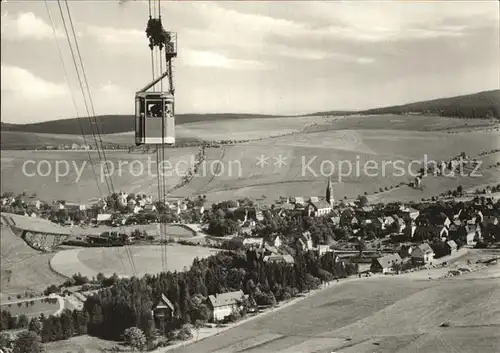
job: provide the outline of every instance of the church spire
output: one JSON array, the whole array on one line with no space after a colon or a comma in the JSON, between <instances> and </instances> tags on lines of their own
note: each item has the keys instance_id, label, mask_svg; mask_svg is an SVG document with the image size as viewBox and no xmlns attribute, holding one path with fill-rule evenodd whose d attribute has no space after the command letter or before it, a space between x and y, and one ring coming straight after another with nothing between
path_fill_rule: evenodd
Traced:
<instances>
[{"instance_id":1,"label":"church spire","mask_svg":"<svg viewBox=\"0 0 500 353\"><path fill-rule=\"evenodd\" d=\"M331 177L328 177L328 182L326 190L326 201L331 205L333 205L334 200L333 197L332 188Z\"/></svg>"}]
</instances>

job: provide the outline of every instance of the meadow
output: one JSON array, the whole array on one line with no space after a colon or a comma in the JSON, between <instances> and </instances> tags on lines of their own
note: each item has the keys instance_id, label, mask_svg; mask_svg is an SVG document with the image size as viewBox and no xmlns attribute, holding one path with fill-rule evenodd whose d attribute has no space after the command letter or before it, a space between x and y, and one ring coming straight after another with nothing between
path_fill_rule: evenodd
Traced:
<instances>
[{"instance_id":1,"label":"meadow","mask_svg":"<svg viewBox=\"0 0 500 353\"><path fill-rule=\"evenodd\" d=\"M46 316L52 315L57 312L61 308L57 299L49 299L47 300L38 300L19 302L20 303L5 304L0 307L1 310L6 310L10 312L13 316L24 314L29 317L39 317L42 313Z\"/></svg>"},{"instance_id":2,"label":"meadow","mask_svg":"<svg viewBox=\"0 0 500 353\"><path fill-rule=\"evenodd\" d=\"M134 193L156 194L158 189L157 182L157 171L156 154L130 154L124 151L106 151L106 157L109 162L105 164L100 162L96 151L91 152L93 163L89 163L87 151L1 151L1 169L2 173L1 188L2 192L11 191L18 193L25 192L29 195L35 193L39 199L49 202L60 199L70 202L88 202L91 198L101 197L108 192L105 175L112 174L111 179L116 192L123 191ZM165 167L176 170L170 173L166 179L167 188L177 185L190 167L199 149L195 146L186 148L168 149L165 153ZM33 161L26 165L25 161ZM59 174L56 168L59 164Z\"/></svg>"},{"instance_id":3,"label":"meadow","mask_svg":"<svg viewBox=\"0 0 500 353\"><path fill-rule=\"evenodd\" d=\"M334 195L336 199L355 197L366 192L370 194L383 188L413 181L415 173L423 164L409 164L413 161L434 160L449 160L464 151L471 156L500 147L500 133L495 131L452 134L441 132L434 132L395 130L331 130L326 131L306 133L250 142L237 145L229 145L207 151L206 172L195 177L187 186L176 191L173 196L181 197L194 195L198 193L205 194L210 201L215 201L237 197L264 198L271 201L281 196L299 196L324 195L328 176L332 178ZM499 169L483 169L483 177L442 180L429 184L425 195L418 194L418 200L425 196L429 197L454 188L461 184L465 187L483 184L500 179ZM258 165L258 159L262 155L268 158L266 165ZM395 195L404 198L407 188L400 188ZM494 157L485 156L485 166L494 162ZM395 161L405 168L403 172L396 169ZM364 164L375 165L375 169L363 169ZM280 155L285 164L277 164ZM352 171L348 176L350 164ZM360 169L356 170L358 164Z\"/></svg>"},{"instance_id":4,"label":"meadow","mask_svg":"<svg viewBox=\"0 0 500 353\"><path fill-rule=\"evenodd\" d=\"M50 269L49 262L53 255L50 253L41 253L28 246L20 237L16 235L7 227L2 226L0 233L1 257L1 286L0 299L2 302L7 301L9 295L13 297L19 293L23 294L27 291L33 291L39 294L45 290L49 284L61 284L66 279Z\"/></svg>"},{"instance_id":5,"label":"meadow","mask_svg":"<svg viewBox=\"0 0 500 353\"><path fill-rule=\"evenodd\" d=\"M498 281L483 278L478 274L472 274L444 280L414 280L400 275L350 281L334 285L290 306L254 319L198 343L172 350L176 353L236 353L240 352L251 353L275 352L280 353L311 352L374 353L388 352L397 353L422 352L426 353L485 352L497 352L500 335L497 328L500 323L500 312L496 309L500 303L500 286ZM444 322L448 323L448 327L439 327Z\"/></svg>"},{"instance_id":6,"label":"meadow","mask_svg":"<svg viewBox=\"0 0 500 353\"><path fill-rule=\"evenodd\" d=\"M91 278L100 272L107 276L111 276L115 273L120 276L132 276L134 273L125 247L110 247L108 248L91 248L66 250L60 251L54 255L50 262L51 268L62 275L69 277L76 273L80 273L85 276ZM167 248L167 266L169 271L180 271L190 267L195 257L201 258L207 257L215 253L217 250L204 247L175 245L169 245ZM147 246L134 246L128 247L134 259L134 263L137 271L137 275L141 276L147 273L154 274L162 271L162 252L160 246L149 245Z\"/></svg>"},{"instance_id":7,"label":"meadow","mask_svg":"<svg viewBox=\"0 0 500 353\"><path fill-rule=\"evenodd\" d=\"M394 168L390 164L385 171L385 175L360 175L365 173L356 173L340 178L336 172L331 173L331 161L336 167L340 161L363 164L369 160L377 162L401 160L405 163L415 160L422 160L426 154L430 159L449 159L463 151L470 155L500 147L500 133L491 127L499 126L497 121L482 119L470 120L430 116L381 115L377 116L259 118L206 121L182 124L177 129L178 136L208 140L227 139L256 139L249 142L207 149L207 158L202 171L184 187L176 190L171 196L186 197L205 193L210 201L239 197L261 198L263 194L269 199L287 195L303 196L314 195L323 195L327 177L331 174L336 198L354 197L365 192L371 193L377 190L411 180L412 176L394 176ZM23 151L2 151L2 191L37 193L38 197L49 200L60 198L70 201L85 202L90 198L100 196L99 187L103 194L107 192L103 174L106 167L99 163L96 153L92 151L98 177L96 182L90 163L86 163L80 179L74 165L80 168L88 159L87 153L80 151L31 152ZM155 154L130 154L124 151L107 151L106 156L113 164L114 173L113 182L115 190L156 195L157 191ZM177 170L166 178L169 188L179 183L198 150L197 147L167 149L168 160ZM57 161L67 161L70 166L68 174L56 180L55 172L45 176L30 177L22 173L23 164L28 158L38 163L46 159L54 170ZM123 133L103 136L107 140L130 141L133 133ZM311 164L317 175L302 171L304 166L312 157L317 159ZM268 157L267 164L261 168L255 163L260 155ZM494 170L480 182L498 177ZM275 163L281 154L285 163L279 167ZM34 173L36 164L29 164L27 173ZM447 183L428 189L430 193L442 187L447 187ZM481 180L473 180L466 185L472 186ZM325 169L318 174L322 161ZM291 133L280 137L268 137L286 133ZM450 134L457 129L462 132ZM466 126L470 131L461 131ZM64 165L59 168L65 172Z\"/></svg>"}]
</instances>

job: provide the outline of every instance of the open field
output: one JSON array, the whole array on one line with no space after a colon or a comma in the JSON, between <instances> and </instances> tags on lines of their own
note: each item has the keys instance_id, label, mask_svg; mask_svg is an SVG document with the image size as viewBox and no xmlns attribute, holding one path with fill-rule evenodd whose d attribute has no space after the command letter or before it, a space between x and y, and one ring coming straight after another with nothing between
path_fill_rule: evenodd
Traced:
<instances>
[{"instance_id":1,"label":"open field","mask_svg":"<svg viewBox=\"0 0 500 353\"><path fill-rule=\"evenodd\" d=\"M9 227L2 226L0 234L1 238L1 284L0 301L6 301L8 296L14 296L18 293L23 293L26 291L34 291L38 293L46 289L49 284L59 284L64 281L64 277L58 275L50 269L49 262L53 255L49 253L41 253L31 248L18 236L13 233Z\"/></svg>"},{"instance_id":2,"label":"open field","mask_svg":"<svg viewBox=\"0 0 500 353\"><path fill-rule=\"evenodd\" d=\"M111 162L106 165L100 163L96 152L91 152L93 162L98 178L96 180L86 151L39 151L35 152L21 151L1 151L1 167L2 173L1 190L19 193L24 191L29 195L36 193L37 197L48 202L59 199L75 202L86 202L92 198L101 196L98 190L97 183L104 194L108 193L106 188L105 175L107 169L112 176L112 180L115 190L138 193L157 194L157 173L156 154L131 154L121 151L106 151L107 160ZM176 169L166 179L167 187L171 187L177 184L189 168L198 151L197 147L188 148L170 149L165 153L166 159L170 164L166 164L165 168ZM56 166L59 162L60 178L56 174ZM23 169L24 163L30 160L34 162L26 165L24 174ZM66 174L65 162L70 166ZM39 164L41 173L36 171ZM43 177L50 170L49 174ZM81 177L77 178L80 172Z\"/></svg>"},{"instance_id":3,"label":"open field","mask_svg":"<svg viewBox=\"0 0 500 353\"><path fill-rule=\"evenodd\" d=\"M467 119L420 115L407 115L409 116L399 115L386 114L382 115L363 115L349 116L345 118L332 118L329 123L309 127L305 131L312 132L349 129L358 130L366 130L370 129L379 130L397 130L420 131L462 130L465 128L473 129L480 128L499 127L499 121L495 119Z\"/></svg>"},{"instance_id":4,"label":"open field","mask_svg":"<svg viewBox=\"0 0 500 353\"><path fill-rule=\"evenodd\" d=\"M354 197L365 192L372 193L382 188L394 186L402 182L414 181L408 170L415 172L423 165L418 163L410 165L410 161L421 161L427 156L428 160L448 160L463 151L470 155L476 155L485 150L489 151L500 146L500 132L478 132L451 135L441 132L426 132L395 130L339 130L293 135L207 150L206 173L201 172L187 186L176 191L173 196L190 196L198 193L207 194L208 201L214 201L248 196L255 199L264 194L270 201L280 196L298 196L323 195L328 175L332 175L334 198ZM481 178L440 179L436 185L428 187L427 192L432 196L445 190L452 189L461 184L465 187L488 183L500 179L499 169L485 169ZM265 166L256 165L261 154L269 158ZM398 197L404 197L413 191L400 187ZM376 168L364 170L363 166L368 161L368 166L375 164ZM415 190L418 201L423 197L422 192ZM280 155L285 163L280 166L276 163ZM349 174L349 164L353 170ZM310 169L306 168L310 160ZM357 172L357 165L361 166ZM397 166L403 168L402 172Z\"/></svg>"},{"instance_id":5,"label":"open field","mask_svg":"<svg viewBox=\"0 0 500 353\"><path fill-rule=\"evenodd\" d=\"M80 337L75 337L69 340L62 340L60 341L47 343L45 346L46 352L63 353L71 352L74 353L100 353L106 351L111 351L112 347L120 346L118 343L104 340L98 338L86 336L78 336ZM122 349L125 347L121 347Z\"/></svg>"},{"instance_id":6,"label":"open field","mask_svg":"<svg viewBox=\"0 0 500 353\"><path fill-rule=\"evenodd\" d=\"M120 276L132 276L133 274L126 247L108 247L106 248L94 248L63 250L54 255L50 262L52 268L63 276L69 277L78 272L85 276L91 278L100 272L107 276L110 276L116 273ZM217 252L217 250L203 247L175 245L169 245L167 248L167 259L168 269L172 271L182 271L185 267L189 268L196 257L200 258L209 256ZM154 274L162 271L162 257L161 246L130 246L128 247L132 254L137 271L137 275L141 276L147 273Z\"/></svg>"},{"instance_id":7,"label":"open field","mask_svg":"<svg viewBox=\"0 0 500 353\"><path fill-rule=\"evenodd\" d=\"M280 311L256 318L232 329L188 346L171 350L177 353L263 353L267 352L286 353L332 352L355 353L389 352L394 353L421 352L427 353L484 352L496 352L500 342L498 327L500 323L500 313L497 309L500 302L500 282L482 278L480 274L472 273L451 279L433 281L425 280L412 280L403 276L391 277L385 276L342 283L328 288ZM445 321L450 327L438 327Z\"/></svg>"},{"instance_id":8,"label":"open field","mask_svg":"<svg viewBox=\"0 0 500 353\"><path fill-rule=\"evenodd\" d=\"M412 176L395 173L394 165L386 164L385 176L378 171L376 176L353 172L348 176L340 178L337 170L331 173L331 163L337 168L340 161L350 162L353 167L358 160L361 167L368 159L379 163L400 160L406 165L412 160L422 160L426 154L429 159L449 159L463 151L470 155L500 147L500 131L477 131L454 134L436 131L467 126L491 126L492 120L466 120L440 117L381 115L382 116L317 117L248 119L189 123L179 126L179 134L203 135L205 139L225 139L264 138L258 141L207 149L207 160L199 174L185 187L175 191L174 196L190 196L202 193L207 195L209 201L248 196L255 198L265 195L270 199L282 195L323 195L327 176L332 174L335 198L354 197L365 192L371 193L376 190L412 180ZM2 190L36 192L40 198L50 200L59 198L84 202L99 195L90 163L86 163L81 178L76 183L77 175L73 163L80 168L88 158L86 152L50 152L2 151ZM116 190L157 194L155 154L129 154L125 152L109 151L106 158L113 162L114 172L113 182ZM47 176L30 177L22 174L23 163L30 159L38 162L46 159L54 170L56 161L64 160L70 162L70 171L57 182L53 172ZM178 170L166 179L169 186L177 185L198 150L194 148L168 149L167 154L171 165ZM458 182L470 187L499 177L498 168L488 170L484 178ZM305 132L274 138L266 138L276 131L297 131L309 125ZM441 188L449 189L456 187L456 181L440 183L427 189L430 194ZM102 177L104 166L96 165L100 190L107 191ZM263 169L256 165L257 159L262 153L269 158ZM317 175L312 174L304 167L311 158L316 158L311 166ZM280 154L286 164L279 168L275 163ZM35 171L35 165L28 165L28 173ZM426 197L419 195L410 196L411 199ZM141 162L134 165L129 165L134 160ZM119 138L127 139L124 132ZM344 164L342 173L348 172ZM408 191L400 189L403 196ZM140 174L141 164L145 171ZM92 151L95 161L98 156ZM320 170L322 161L324 169Z\"/></svg>"},{"instance_id":9,"label":"open field","mask_svg":"<svg viewBox=\"0 0 500 353\"><path fill-rule=\"evenodd\" d=\"M51 315L57 312L61 308L57 299L50 299L50 301L34 300L32 305L29 300L23 302L8 304L2 304L1 310L6 310L10 312L13 316L24 314L29 317L37 317L43 314L47 316Z\"/></svg>"}]
</instances>

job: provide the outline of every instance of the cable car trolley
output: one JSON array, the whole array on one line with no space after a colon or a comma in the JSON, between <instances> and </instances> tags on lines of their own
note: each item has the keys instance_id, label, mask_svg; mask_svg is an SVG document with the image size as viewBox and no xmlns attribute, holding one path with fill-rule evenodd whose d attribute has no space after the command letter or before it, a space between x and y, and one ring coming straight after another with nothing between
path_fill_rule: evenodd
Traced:
<instances>
[{"instance_id":1,"label":"cable car trolley","mask_svg":"<svg viewBox=\"0 0 500 353\"><path fill-rule=\"evenodd\" d=\"M144 145L171 145L175 144L175 105L173 79L172 60L177 54L177 38L176 33L165 31L161 24L161 19L150 18L146 32L150 42L149 46L152 52L155 47L159 47L160 51L165 50L166 71L135 94L135 143L137 146ZM168 87L166 91L148 91L165 78L168 78Z\"/></svg>"}]
</instances>

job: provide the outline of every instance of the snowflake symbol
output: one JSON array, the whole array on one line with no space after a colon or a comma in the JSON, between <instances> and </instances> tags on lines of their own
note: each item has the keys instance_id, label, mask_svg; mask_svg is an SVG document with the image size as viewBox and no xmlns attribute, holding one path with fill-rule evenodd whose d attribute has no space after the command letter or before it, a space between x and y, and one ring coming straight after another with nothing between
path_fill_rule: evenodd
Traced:
<instances>
[{"instance_id":1,"label":"snowflake symbol","mask_svg":"<svg viewBox=\"0 0 500 353\"><path fill-rule=\"evenodd\" d=\"M260 157L256 157L257 161L256 165L260 167L260 168L264 168L264 166L268 164L268 161L266 161L270 158L265 156L262 153Z\"/></svg>"},{"instance_id":2,"label":"snowflake symbol","mask_svg":"<svg viewBox=\"0 0 500 353\"><path fill-rule=\"evenodd\" d=\"M287 166L286 162L285 164L286 157L285 157L280 154L278 157L274 157L274 159L277 161L274 164L278 166L278 168L281 168L283 166Z\"/></svg>"}]
</instances>

